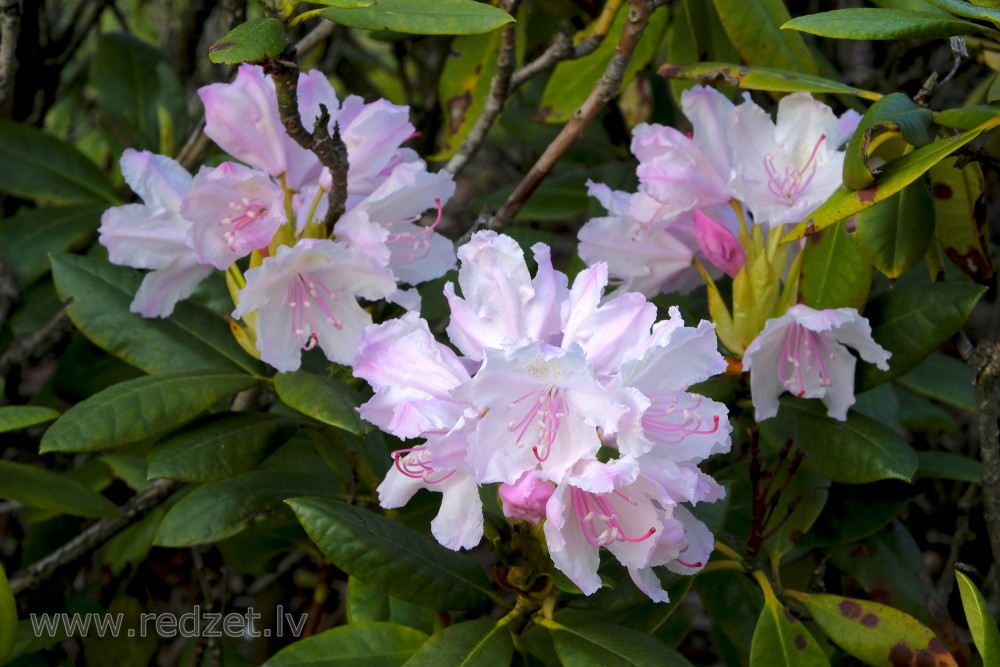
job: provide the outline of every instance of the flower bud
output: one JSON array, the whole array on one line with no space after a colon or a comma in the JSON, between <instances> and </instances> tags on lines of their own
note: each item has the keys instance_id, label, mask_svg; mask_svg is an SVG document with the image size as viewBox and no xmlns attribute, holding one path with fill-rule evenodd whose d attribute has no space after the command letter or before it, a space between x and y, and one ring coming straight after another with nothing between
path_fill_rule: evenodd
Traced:
<instances>
[{"instance_id":1,"label":"flower bud","mask_svg":"<svg viewBox=\"0 0 1000 667\"><path fill-rule=\"evenodd\" d=\"M498 491L502 504L502 508L505 516L512 519L527 521L536 525L545 515L545 507L548 500L556 488L552 484L537 477L530 471L523 473L514 484L501 484Z\"/></svg>"},{"instance_id":2,"label":"flower bud","mask_svg":"<svg viewBox=\"0 0 1000 667\"><path fill-rule=\"evenodd\" d=\"M700 250L709 262L730 276L735 277L746 261L745 253L735 234L718 221L698 209L694 211L694 227L697 243Z\"/></svg>"}]
</instances>

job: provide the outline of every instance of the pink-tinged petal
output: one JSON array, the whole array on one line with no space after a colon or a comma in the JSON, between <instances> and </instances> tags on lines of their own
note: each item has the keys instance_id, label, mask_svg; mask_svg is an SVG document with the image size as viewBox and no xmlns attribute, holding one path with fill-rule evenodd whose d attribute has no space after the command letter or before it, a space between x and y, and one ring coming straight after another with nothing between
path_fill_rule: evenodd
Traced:
<instances>
[{"instance_id":1,"label":"pink-tinged petal","mask_svg":"<svg viewBox=\"0 0 1000 667\"><path fill-rule=\"evenodd\" d=\"M629 569L630 576L638 589L648 596L653 602L666 603L670 601L669 594L662 588L662 584L652 567L647 567L643 568L633 568Z\"/></svg>"},{"instance_id":2,"label":"pink-tinged petal","mask_svg":"<svg viewBox=\"0 0 1000 667\"><path fill-rule=\"evenodd\" d=\"M650 335L650 328L656 318L656 308L640 294L626 293L615 298L594 311L573 330L567 329L563 344L579 343L583 349L598 379L607 379L619 372L623 363L640 355Z\"/></svg>"},{"instance_id":3,"label":"pink-tinged petal","mask_svg":"<svg viewBox=\"0 0 1000 667\"><path fill-rule=\"evenodd\" d=\"M693 140L704 153L721 176L727 181L732 168L731 146L727 137L735 106L730 100L713 88L702 86L695 86L682 94L682 107L685 115L691 121L693 128Z\"/></svg>"},{"instance_id":4,"label":"pink-tinged petal","mask_svg":"<svg viewBox=\"0 0 1000 667\"><path fill-rule=\"evenodd\" d=\"M109 261L115 264L146 269L164 269L183 259L196 257L186 243L191 223L169 209L136 204L108 208L102 216L101 224L98 230L100 243L108 249Z\"/></svg>"},{"instance_id":5,"label":"pink-tinged petal","mask_svg":"<svg viewBox=\"0 0 1000 667\"><path fill-rule=\"evenodd\" d=\"M863 116L853 109L849 109L839 117L837 122L838 138L836 145L838 147L847 143L855 132Z\"/></svg>"},{"instance_id":6,"label":"pink-tinged petal","mask_svg":"<svg viewBox=\"0 0 1000 667\"><path fill-rule=\"evenodd\" d=\"M830 386L818 386L812 391L807 393L808 398L810 393L818 395L826 407L828 416L841 421L845 421L850 407L855 403L854 388L854 382L857 360L846 348L840 345L833 345L825 362Z\"/></svg>"},{"instance_id":7,"label":"pink-tinged petal","mask_svg":"<svg viewBox=\"0 0 1000 667\"><path fill-rule=\"evenodd\" d=\"M422 162L397 165L381 185L360 204L368 213L372 220L384 224L407 221L445 204L455 192L455 184L453 178L448 172L428 172Z\"/></svg>"},{"instance_id":8,"label":"pink-tinged petal","mask_svg":"<svg viewBox=\"0 0 1000 667\"><path fill-rule=\"evenodd\" d=\"M693 209L727 202L730 198L727 182L730 173L720 173L711 160L692 139L672 128L656 126L637 126L633 132L632 151L641 162L637 170L643 192L669 207L667 216L672 217Z\"/></svg>"},{"instance_id":9,"label":"pink-tinged petal","mask_svg":"<svg viewBox=\"0 0 1000 667\"><path fill-rule=\"evenodd\" d=\"M415 229L411 232L418 240L408 247L404 245L401 252L396 251L399 246L390 246L393 251L391 265L400 282L414 285L438 278L455 268L457 264L454 243L449 239L435 232L428 233L429 228L412 225ZM399 226L396 227L397 233L405 226Z\"/></svg>"},{"instance_id":10,"label":"pink-tinged petal","mask_svg":"<svg viewBox=\"0 0 1000 667\"><path fill-rule=\"evenodd\" d=\"M340 109L340 103L335 91L324 73L319 70L311 70L299 74L297 93L300 115L303 125L307 130L312 131L320 114L320 104L325 105L329 114L336 116Z\"/></svg>"},{"instance_id":11,"label":"pink-tinged petal","mask_svg":"<svg viewBox=\"0 0 1000 667\"><path fill-rule=\"evenodd\" d=\"M683 525L684 531L684 545L678 557L665 564L668 569L679 574L693 575L705 567L714 549L714 537L705 524L696 518L684 506L678 506L673 509L673 517Z\"/></svg>"},{"instance_id":12,"label":"pink-tinged petal","mask_svg":"<svg viewBox=\"0 0 1000 667\"><path fill-rule=\"evenodd\" d=\"M566 476L564 482L584 491L595 494L602 494L613 493L615 489L624 487L636 481L639 473L639 466L635 460L627 458L619 458L603 463L595 459L581 459Z\"/></svg>"},{"instance_id":13,"label":"pink-tinged petal","mask_svg":"<svg viewBox=\"0 0 1000 667\"><path fill-rule=\"evenodd\" d=\"M393 509L405 506L409 501L419 490L428 487L423 479L403 474L394 466L389 469L384 479L377 489L380 506L386 509Z\"/></svg>"},{"instance_id":14,"label":"pink-tinged petal","mask_svg":"<svg viewBox=\"0 0 1000 667\"><path fill-rule=\"evenodd\" d=\"M525 472L514 484L501 484L498 488L498 494L501 502L504 515L511 519L537 524L545 517L545 510L546 504L555 490L555 485L550 482L540 478L532 472Z\"/></svg>"},{"instance_id":15,"label":"pink-tinged petal","mask_svg":"<svg viewBox=\"0 0 1000 667\"><path fill-rule=\"evenodd\" d=\"M561 308L568 295L568 280L566 275L554 269L552 265L550 248L546 244L538 243L531 247L537 267L536 273L531 283L533 293L523 305L524 318L523 335L531 339L544 340L556 336L561 329Z\"/></svg>"},{"instance_id":16,"label":"pink-tinged petal","mask_svg":"<svg viewBox=\"0 0 1000 667\"><path fill-rule=\"evenodd\" d=\"M483 511L478 484L473 476L463 473L457 473L439 484L442 495L442 501L439 513L431 523L432 533L439 543L452 550L472 549L482 540L484 527Z\"/></svg>"},{"instance_id":17,"label":"pink-tinged petal","mask_svg":"<svg viewBox=\"0 0 1000 667\"><path fill-rule=\"evenodd\" d=\"M750 385L756 420L761 421L774 417L777 413L779 406L778 397L785 389L777 371L785 356L784 343L788 330L794 324L786 319L780 318L768 320L763 331L751 342L744 354L742 362L744 370L750 372ZM753 372L754 367L759 368L761 372Z\"/></svg>"},{"instance_id":18,"label":"pink-tinged petal","mask_svg":"<svg viewBox=\"0 0 1000 667\"><path fill-rule=\"evenodd\" d=\"M420 312L421 308L421 304L422 300L419 291L414 287L409 289L398 289L385 297L386 302L398 305L408 311Z\"/></svg>"},{"instance_id":19,"label":"pink-tinged petal","mask_svg":"<svg viewBox=\"0 0 1000 667\"><path fill-rule=\"evenodd\" d=\"M177 302L191 295L199 283L213 271L213 267L198 264L192 254L186 261L182 259L169 266L154 270L145 276L130 306L131 312L139 313L144 317L167 317L171 315Z\"/></svg>"},{"instance_id":20,"label":"pink-tinged petal","mask_svg":"<svg viewBox=\"0 0 1000 667\"><path fill-rule=\"evenodd\" d=\"M818 164L822 164L832 156L836 149L840 134L839 121L828 106L817 100L807 93L795 93L783 97L779 102L776 120L775 141L788 153L795 164L803 165L812 157ZM819 137L826 137L821 142Z\"/></svg>"},{"instance_id":21,"label":"pink-tinged petal","mask_svg":"<svg viewBox=\"0 0 1000 667\"><path fill-rule=\"evenodd\" d=\"M171 158L146 151L139 151L129 148L123 152L120 162L123 177L134 192L140 196L145 204L150 207L162 207L176 213L185 194L191 185L192 177L181 165Z\"/></svg>"},{"instance_id":22,"label":"pink-tinged petal","mask_svg":"<svg viewBox=\"0 0 1000 667\"><path fill-rule=\"evenodd\" d=\"M334 225L334 234L338 240L348 244L370 260L375 266L388 267L391 260L391 252L387 244L390 232L383 226L371 221L365 211L360 208L355 208L342 215Z\"/></svg>"},{"instance_id":23,"label":"pink-tinged petal","mask_svg":"<svg viewBox=\"0 0 1000 667\"><path fill-rule=\"evenodd\" d=\"M367 195L373 192L387 176L386 171L401 161L398 155L400 145L414 134L415 129L409 120L409 111L407 107L394 105L383 99L366 105L359 97L351 96L344 100L341 110L334 118L348 151L349 169L348 179L349 191L353 194Z\"/></svg>"},{"instance_id":24,"label":"pink-tinged petal","mask_svg":"<svg viewBox=\"0 0 1000 667\"><path fill-rule=\"evenodd\" d=\"M584 594L589 595L600 589L601 582L598 572L600 561L599 550L589 544L583 532L583 528L572 507L571 488L567 485L559 485L546 506L546 521L543 527L549 552L555 566L567 576Z\"/></svg>"},{"instance_id":25,"label":"pink-tinged petal","mask_svg":"<svg viewBox=\"0 0 1000 667\"><path fill-rule=\"evenodd\" d=\"M695 209L694 214L694 229L699 249L703 255L709 262L723 271L731 277L735 277L746 261L745 253L736 235L725 226L699 209Z\"/></svg>"},{"instance_id":26,"label":"pink-tinged petal","mask_svg":"<svg viewBox=\"0 0 1000 667\"><path fill-rule=\"evenodd\" d=\"M256 346L261 355L261 359L280 372L289 372L297 370L301 363L302 344L292 324L293 318L293 309L286 302L275 302L259 309L256 321Z\"/></svg>"},{"instance_id":27,"label":"pink-tinged petal","mask_svg":"<svg viewBox=\"0 0 1000 667\"><path fill-rule=\"evenodd\" d=\"M624 216L628 212L630 195L622 191L614 191L608 186L604 184L594 182L588 179L586 183L588 190L588 195L595 198L606 209L610 215L617 217Z\"/></svg>"},{"instance_id":28,"label":"pink-tinged petal","mask_svg":"<svg viewBox=\"0 0 1000 667\"><path fill-rule=\"evenodd\" d=\"M725 371L727 367L726 361L718 351L718 344L714 324L703 320L695 327L685 326L676 307L669 310L670 319L656 324L653 328L647 349L640 359L623 367L622 373L626 384L637 387L647 395L685 389L692 384L700 382Z\"/></svg>"}]
</instances>

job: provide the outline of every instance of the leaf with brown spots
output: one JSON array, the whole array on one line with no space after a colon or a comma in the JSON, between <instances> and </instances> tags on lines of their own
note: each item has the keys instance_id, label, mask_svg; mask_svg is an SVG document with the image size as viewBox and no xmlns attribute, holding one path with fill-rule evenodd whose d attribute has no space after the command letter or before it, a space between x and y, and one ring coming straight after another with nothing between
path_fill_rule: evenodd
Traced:
<instances>
[{"instance_id":1,"label":"leaf with brown spots","mask_svg":"<svg viewBox=\"0 0 1000 667\"><path fill-rule=\"evenodd\" d=\"M443 140L440 151L428 159L436 161L449 159L461 145L485 106L495 71L500 32L495 31L486 35L460 36L454 39L438 85L438 94L443 114Z\"/></svg>"},{"instance_id":2,"label":"leaf with brown spots","mask_svg":"<svg viewBox=\"0 0 1000 667\"><path fill-rule=\"evenodd\" d=\"M785 607L780 603L763 574L757 571L754 576L765 594L765 603L757 622L752 641L750 656L750 667L828 667L829 663L821 648L802 623Z\"/></svg>"},{"instance_id":3,"label":"leaf with brown spots","mask_svg":"<svg viewBox=\"0 0 1000 667\"><path fill-rule=\"evenodd\" d=\"M856 190L868 187L875 182L877 172L871 164L872 157L879 148L900 137L910 144L917 146L929 144L934 138L928 131L932 120L932 111L919 106L903 93L892 93L875 102L865 113L846 147L843 171L843 182L846 187ZM880 154L879 158L887 159Z\"/></svg>"},{"instance_id":4,"label":"leaf with brown spots","mask_svg":"<svg viewBox=\"0 0 1000 667\"><path fill-rule=\"evenodd\" d=\"M944 162L930 169L932 195L937 221L936 226L937 236L943 251L958 268L979 282L983 282L993 275L988 236L989 224L986 199L983 193L983 174L979 165L973 162L960 169Z\"/></svg>"},{"instance_id":5,"label":"leaf with brown spots","mask_svg":"<svg viewBox=\"0 0 1000 667\"><path fill-rule=\"evenodd\" d=\"M834 643L851 655L874 667L957 667L956 661L932 631L912 617L892 607L864 600L859 600L824 594L808 594L796 591L785 591L787 595L803 604L816 622Z\"/></svg>"}]
</instances>

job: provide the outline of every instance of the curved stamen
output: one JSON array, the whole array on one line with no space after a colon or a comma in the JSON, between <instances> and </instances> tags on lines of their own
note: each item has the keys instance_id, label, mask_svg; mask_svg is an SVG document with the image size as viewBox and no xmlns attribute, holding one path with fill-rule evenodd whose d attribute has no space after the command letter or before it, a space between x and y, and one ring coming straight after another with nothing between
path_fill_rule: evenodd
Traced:
<instances>
[{"instance_id":1,"label":"curved stamen","mask_svg":"<svg viewBox=\"0 0 1000 667\"><path fill-rule=\"evenodd\" d=\"M827 139L827 135L823 134L819 137L806 161L801 168L796 168L791 162L785 165L784 173L782 175L774 164L775 153L770 153L764 157L764 168L768 178L768 189L774 196L784 200L791 201L801 194L814 178L816 171L816 156L820 145Z\"/></svg>"},{"instance_id":2,"label":"curved stamen","mask_svg":"<svg viewBox=\"0 0 1000 667\"><path fill-rule=\"evenodd\" d=\"M391 232L386 241L396 261L404 264L416 261L426 256L430 250L430 241L435 230L442 218L443 208L440 198L435 198L434 202L437 209L436 219L429 226L421 227L419 231Z\"/></svg>"},{"instance_id":3,"label":"curved stamen","mask_svg":"<svg viewBox=\"0 0 1000 667\"><path fill-rule=\"evenodd\" d=\"M238 201L232 201L227 205L233 214L220 220L219 224L225 227L233 227L226 230L223 237L230 248L234 248L237 235L258 220L266 215L268 208L265 203L255 198L251 199L245 197Z\"/></svg>"},{"instance_id":4,"label":"curved stamen","mask_svg":"<svg viewBox=\"0 0 1000 667\"><path fill-rule=\"evenodd\" d=\"M571 493L574 509L580 522L582 532L587 542L592 546L596 548L609 545L616 541L635 543L644 541L656 533L656 528L651 526L645 534L635 537L631 537L627 535L619 519L619 515L607 498L578 489L573 487ZM632 504L637 505L626 496L615 490L614 494L624 498Z\"/></svg>"}]
</instances>

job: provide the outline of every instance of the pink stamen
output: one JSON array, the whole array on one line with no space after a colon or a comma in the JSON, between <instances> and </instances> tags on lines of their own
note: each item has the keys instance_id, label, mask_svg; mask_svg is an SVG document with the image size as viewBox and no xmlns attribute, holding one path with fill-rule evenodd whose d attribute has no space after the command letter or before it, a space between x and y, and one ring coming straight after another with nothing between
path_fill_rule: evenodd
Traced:
<instances>
[{"instance_id":1,"label":"pink stamen","mask_svg":"<svg viewBox=\"0 0 1000 667\"><path fill-rule=\"evenodd\" d=\"M644 541L656 533L656 528L652 527L643 535L636 537L631 537L627 535L618 519L619 515L609 501L605 498L573 487L571 491L574 509L580 522L583 534L588 543L595 548L608 545L616 541L635 543ZM604 525L604 530L599 530L599 523ZM616 491L615 495L622 495Z\"/></svg>"},{"instance_id":2,"label":"pink stamen","mask_svg":"<svg viewBox=\"0 0 1000 667\"><path fill-rule=\"evenodd\" d=\"M410 231L390 233L386 242L390 249L394 258L401 263L411 263L424 257L430 252L430 240L443 215L443 208L440 198L435 198L434 202L437 209L437 214L433 223L415 232Z\"/></svg>"},{"instance_id":3,"label":"pink stamen","mask_svg":"<svg viewBox=\"0 0 1000 667\"><path fill-rule=\"evenodd\" d=\"M709 435L716 432L719 428L720 418L716 415L712 416L713 421L711 426L702 428L703 415L697 411L701 403L701 398L691 394L681 395L690 402L682 406L678 397L669 394L660 396L654 395L648 396L653 402L643 415L642 422L645 433L650 440L663 444L678 444L686 437L693 434Z\"/></svg>"},{"instance_id":4,"label":"pink stamen","mask_svg":"<svg viewBox=\"0 0 1000 667\"><path fill-rule=\"evenodd\" d=\"M257 199L243 198L239 201L231 201L228 205L234 215L222 219L219 224L225 227L233 226L225 232L223 236L230 248L234 248L237 235L266 215L268 208L264 203Z\"/></svg>"},{"instance_id":5,"label":"pink stamen","mask_svg":"<svg viewBox=\"0 0 1000 667\"><path fill-rule=\"evenodd\" d=\"M800 169L796 169L792 164L785 164L784 174L780 174L774 164L775 153L768 154L764 159L764 167L768 177L768 189L776 197L790 201L799 196L811 182L815 175L816 169L816 164L815 160L818 149L822 142L826 140L827 135L823 134L819 138L813 148L806 162Z\"/></svg>"},{"instance_id":6,"label":"pink stamen","mask_svg":"<svg viewBox=\"0 0 1000 667\"><path fill-rule=\"evenodd\" d=\"M337 294L308 274L297 274L289 283L286 294L286 300L292 310L291 325L293 334L300 342L302 348L306 350L312 349L319 344L318 334L317 309L329 324L339 330L343 328L343 322L334 315L331 305L337 298Z\"/></svg>"},{"instance_id":7,"label":"pink stamen","mask_svg":"<svg viewBox=\"0 0 1000 667\"><path fill-rule=\"evenodd\" d=\"M512 408L529 397L535 397L524 416L518 421L511 420L507 426L509 433L518 432L515 444L520 447L524 445L525 436L533 425L538 428L538 433L532 446L532 450L536 458L540 463L544 463L549 458L552 446L555 442L562 419L565 415L563 411L565 406L563 400L556 389L550 388L542 391L533 391L514 400L508 406Z\"/></svg>"},{"instance_id":8,"label":"pink stamen","mask_svg":"<svg viewBox=\"0 0 1000 667\"><path fill-rule=\"evenodd\" d=\"M416 447L392 451L395 466L400 473L413 479L420 479L430 485L441 483L453 475L457 470L437 471L430 464L429 448L425 446ZM434 478L435 473L440 475ZM403 459L405 454L405 462Z\"/></svg>"},{"instance_id":9,"label":"pink stamen","mask_svg":"<svg viewBox=\"0 0 1000 667\"><path fill-rule=\"evenodd\" d=\"M700 568L703 564L702 562L690 563L684 561L677 557L674 561L685 567L692 568Z\"/></svg>"},{"instance_id":10,"label":"pink stamen","mask_svg":"<svg viewBox=\"0 0 1000 667\"><path fill-rule=\"evenodd\" d=\"M806 395L806 377L814 368L820 385L828 388L832 383L828 367L824 359L826 356L832 358L826 340L821 334L812 331L797 323L792 323L786 335L778 367L778 377L784 387L793 394L801 397ZM788 373L788 364L792 364L794 368L793 376Z\"/></svg>"}]
</instances>

